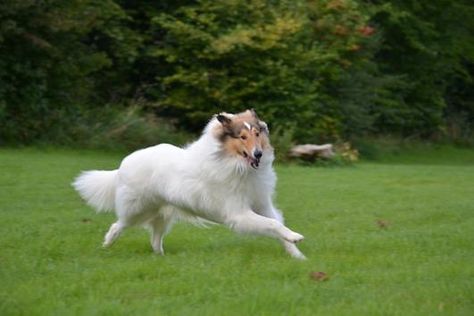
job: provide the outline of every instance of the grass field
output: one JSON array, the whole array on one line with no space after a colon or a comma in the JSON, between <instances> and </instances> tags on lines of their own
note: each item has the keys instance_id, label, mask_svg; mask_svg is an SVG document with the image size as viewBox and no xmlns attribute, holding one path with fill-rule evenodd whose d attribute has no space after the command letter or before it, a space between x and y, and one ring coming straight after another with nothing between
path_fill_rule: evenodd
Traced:
<instances>
[{"instance_id":1,"label":"grass field","mask_svg":"<svg viewBox=\"0 0 474 316\"><path fill-rule=\"evenodd\" d=\"M266 238L237 235L220 226L204 229L182 224L177 225L165 241L166 256L160 257L151 252L146 231L140 228L128 229L111 249L101 249L102 238L113 219L113 214L96 214L82 203L70 186L71 179L81 170L96 168L116 168L122 155L87 151L20 149L0 149L0 315L438 315L474 315L474 150L441 149L396 156L381 162L361 163L351 167L316 168L297 166L278 166L277 204L285 213L288 226L306 236L301 248L309 259L303 262L289 258L277 242ZM325 272L328 280L318 281L311 278L310 272Z\"/></svg>"}]
</instances>

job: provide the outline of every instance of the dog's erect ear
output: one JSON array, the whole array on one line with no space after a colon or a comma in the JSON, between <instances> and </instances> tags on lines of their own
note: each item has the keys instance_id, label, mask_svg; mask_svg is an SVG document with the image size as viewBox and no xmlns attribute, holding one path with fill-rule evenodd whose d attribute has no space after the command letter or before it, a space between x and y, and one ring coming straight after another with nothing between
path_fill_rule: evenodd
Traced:
<instances>
[{"instance_id":1,"label":"dog's erect ear","mask_svg":"<svg viewBox=\"0 0 474 316\"><path fill-rule=\"evenodd\" d=\"M256 109L250 108L252 109L246 110L250 112L252 116L256 119L258 119L258 116L255 110Z\"/></svg>"},{"instance_id":2,"label":"dog's erect ear","mask_svg":"<svg viewBox=\"0 0 474 316\"><path fill-rule=\"evenodd\" d=\"M216 115L217 120L224 126L229 126L231 124L231 120L225 113L221 113Z\"/></svg>"},{"instance_id":3,"label":"dog's erect ear","mask_svg":"<svg viewBox=\"0 0 474 316\"><path fill-rule=\"evenodd\" d=\"M258 124L262 132L266 133L268 136L269 132L269 129L267 124L263 121L258 121Z\"/></svg>"}]
</instances>

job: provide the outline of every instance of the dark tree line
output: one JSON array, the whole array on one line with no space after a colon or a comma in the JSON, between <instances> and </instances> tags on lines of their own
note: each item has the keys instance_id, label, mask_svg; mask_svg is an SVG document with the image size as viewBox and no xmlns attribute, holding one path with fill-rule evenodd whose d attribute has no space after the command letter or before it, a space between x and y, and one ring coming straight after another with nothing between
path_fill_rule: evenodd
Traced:
<instances>
[{"instance_id":1,"label":"dark tree line","mask_svg":"<svg viewBox=\"0 0 474 316\"><path fill-rule=\"evenodd\" d=\"M124 126L137 126L157 117L163 126L176 125L180 130L197 131L212 114L222 110L235 111L253 107L281 133L291 131L291 137L298 141L315 142L378 134L424 137L448 137L455 140L472 139L474 120L474 4L467 0L401 1L311 0L272 1L254 0L181 1L81 0L5 0L0 3L0 142L5 143L31 143L39 140L59 143L76 142L97 132L97 125L112 136Z\"/></svg>"}]
</instances>

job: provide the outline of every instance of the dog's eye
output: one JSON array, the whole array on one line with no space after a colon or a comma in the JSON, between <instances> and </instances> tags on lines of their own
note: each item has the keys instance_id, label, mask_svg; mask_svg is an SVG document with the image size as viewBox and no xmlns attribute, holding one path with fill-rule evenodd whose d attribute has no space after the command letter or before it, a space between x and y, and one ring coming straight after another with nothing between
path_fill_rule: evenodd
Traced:
<instances>
[{"instance_id":1,"label":"dog's eye","mask_svg":"<svg viewBox=\"0 0 474 316\"><path fill-rule=\"evenodd\" d=\"M247 136L246 135L242 135L240 138L243 140L246 140L247 138Z\"/></svg>"},{"instance_id":2,"label":"dog's eye","mask_svg":"<svg viewBox=\"0 0 474 316\"><path fill-rule=\"evenodd\" d=\"M260 135L257 131L256 136L256 137L260 137L258 136Z\"/></svg>"}]
</instances>

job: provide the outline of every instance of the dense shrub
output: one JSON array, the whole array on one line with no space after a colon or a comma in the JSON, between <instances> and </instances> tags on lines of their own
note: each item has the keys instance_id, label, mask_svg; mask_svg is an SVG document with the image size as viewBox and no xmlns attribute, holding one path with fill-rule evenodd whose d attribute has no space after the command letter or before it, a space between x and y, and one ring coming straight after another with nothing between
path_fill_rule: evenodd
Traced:
<instances>
[{"instance_id":1,"label":"dense shrub","mask_svg":"<svg viewBox=\"0 0 474 316\"><path fill-rule=\"evenodd\" d=\"M0 4L0 142L25 144L46 141L60 143L74 142L84 144L92 139L80 140L81 130L93 130L100 117L105 131L107 122L122 124L130 118L127 113L143 116L128 127L150 122L150 115L161 117L185 130L195 132L201 129L211 115L223 110L236 112L252 106L283 136L282 147L295 142L341 141L366 135L389 134L408 137L472 139L474 121L473 84L474 64L474 5L467 0L403 1L325 0L264 1L260 0L173 1L129 0L44 0L4 0ZM146 105L139 110L126 110L138 100ZM127 141L121 137L116 142Z\"/></svg>"},{"instance_id":2,"label":"dense shrub","mask_svg":"<svg viewBox=\"0 0 474 316\"><path fill-rule=\"evenodd\" d=\"M178 130L170 123L151 114L145 114L139 105L133 105L126 108L118 109L111 107L105 107L99 110L82 111L80 115L71 126L72 127L62 134L69 135L69 139L65 139L64 145L75 144L88 148L96 148L114 150L133 150L161 143L170 143L178 145L182 145L191 140L191 136L183 132Z\"/></svg>"},{"instance_id":3,"label":"dense shrub","mask_svg":"<svg viewBox=\"0 0 474 316\"><path fill-rule=\"evenodd\" d=\"M379 50L374 59L384 73L402 77L404 84L397 87L390 106L381 110L375 125L377 131L392 133L396 132L405 136L413 135L424 136L449 132L445 127L455 121L458 128L466 132L474 123L473 83L474 67L474 43L473 39L474 29L474 6L472 1L464 0L449 1L441 0L427 1L406 0L375 3L372 7L372 23L380 26L383 38Z\"/></svg>"},{"instance_id":4,"label":"dense shrub","mask_svg":"<svg viewBox=\"0 0 474 316\"><path fill-rule=\"evenodd\" d=\"M4 142L28 143L40 139L57 124L63 125L70 124L77 113L76 104L91 104L95 107L100 107L115 95L123 93L128 87L126 80L120 80L121 76L130 69L130 63L137 55L137 48L140 38L130 29L126 27L127 16L121 8L111 0L76 0L72 1L50 0L46 1L24 0L5 0L0 3L0 103L0 140ZM64 118L68 123L61 123Z\"/></svg>"},{"instance_id":5,"label":"dense shrub","mask_svg":"<svg viewBox=\"0 0 474 316\"><path fill-rule=\"evenodd\" d=\"M360 76L372 77L361 65L371 63L366 58L372 53L363 51L369 49L367 35L360 32L366 27L368 16L364 14L355 1L281 1L277 2L257 1L212 1L181 6L170 12L157 15L151 21L156 44L149 47L148 56L157 60L155 64L165 68L156 79L156 85L147 91L155 97L158 113L178 117L182 123L192 129L198 129L211 114L221 110L238 111L248 107L253 107L270 122L279 127L293 129L295 138L304 141L315 141L322 138L332 138L356 129L344 124L356 117L360 123L355 125L363 129L370 125L370 118L363 122L374 99L355 97L363 90L374 92L371 86L348 86ZM343 104L347 100L351 100L351 104Z\"/></svg>"}]
</instances>

